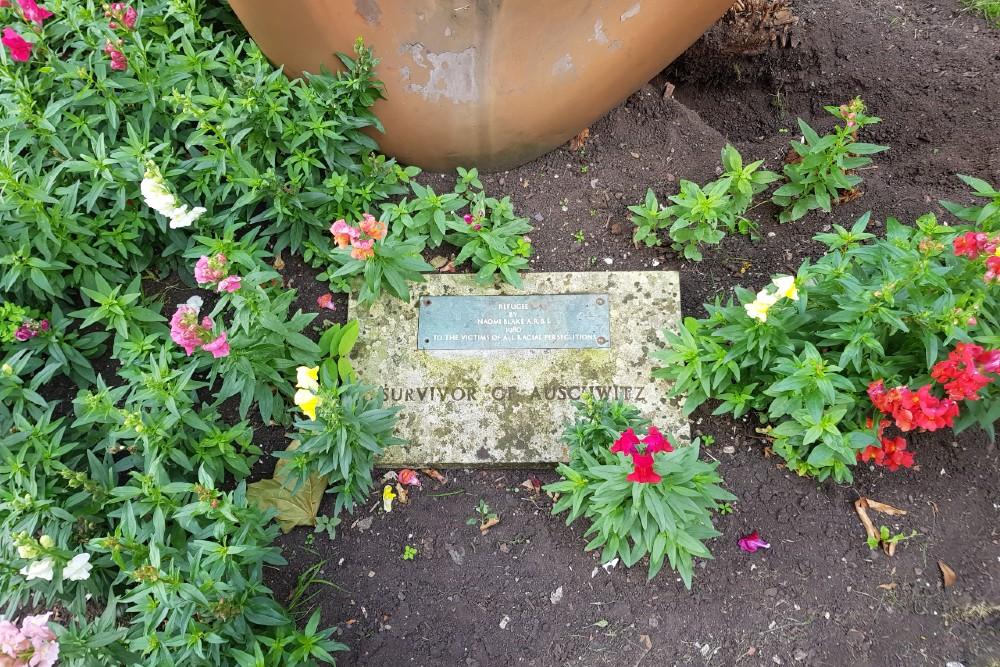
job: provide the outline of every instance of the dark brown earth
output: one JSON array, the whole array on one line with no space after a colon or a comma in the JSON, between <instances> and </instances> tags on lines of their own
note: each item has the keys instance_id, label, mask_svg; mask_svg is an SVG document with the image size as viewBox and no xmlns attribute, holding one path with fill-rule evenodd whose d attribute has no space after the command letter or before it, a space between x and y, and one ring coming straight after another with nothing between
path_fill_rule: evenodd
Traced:
<instances>
[{"instance_id":1,"label":"dark brown earth","mask_svg":"<svg viewBox=\"0 0 1000 667\"><path fill-rule=\"evenodd\" d=\"M790 474L765 454L751 422L712 417L705 411L694 415L693 429L716 437L706 455L721 462L720 471L739 502L715 523L724 534L710 545L717 559L699 564L692 592L667 573L646 584L644 568L604 570L584 548L582 523L569 528L549 514L551 502L519 486L528 471L449 471L446 484L428 483L389 515L375 510L376 499L344 525L334 542L301 528L282 539L290 566L268 573L276 594L285 601L300 571L322 561L321 575L340 588L318 587L324 623L339 625L339 638L351 647L341 664L380 665L944 665L952 660L968 667L1000 665L1000 470L997 452L980 432L914 437L919 469L893 473L859 468L853 486L822 484ZM561 148L523 167L485 178L490 193L510 194L519 212L536 219L534 270L680 269L685 315L702 315L701 304L739 283L755 288L821 250L810 238L834 222L847 225L869 208L879 223L891 215L907 221L929 210L944 215L936 200L965 198L955 172L1000 181L1000 33L952 0L912 2L803 0L797 3L799 47L751 59L720 59L701 46L594 125L582 153ZM766 158L770 168L779 169L798 115L824 130L832 125L821 106L845 101L860 94L883 121L866 138L892 147L865 175L864 196L829 215L813 214L797 224L779 226L769 204L755 210L763 234L760 243L730 236L700 264L680 263L668 249L634 249L626 211L651 185L661 197L674 193L676 180L713 178L720 148L728 138L749 158ZM851 504L861 494L907 509L907 517L875 519L899 531L918 531L892 558L869 550ZM467 522L481 498L501 516L501 523L484 536ZM737 538L756 528L774 548L751 556L737 549ZM310 308L323 289L302 273L294 278ZM945 591L938 568L939 559L955 570L958 582ZM406 544L419 550L413 562L400 559ZM662 99L666 81L676 84L674 99ZM544 483L556 479L552 471L537 471ZM372 517L367 531L350 522Z\"/></svg>"}]
</instances>

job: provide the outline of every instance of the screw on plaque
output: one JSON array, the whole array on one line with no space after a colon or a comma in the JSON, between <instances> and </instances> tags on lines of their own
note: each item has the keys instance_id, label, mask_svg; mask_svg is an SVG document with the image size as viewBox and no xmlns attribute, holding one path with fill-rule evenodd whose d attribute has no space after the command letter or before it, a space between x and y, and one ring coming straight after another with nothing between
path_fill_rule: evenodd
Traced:
<instances>
[{"instance_id":1,"label":"screw on plaque","mask_svg":"<svg viewBox=\"0 0 1000 667\"><path fill-rule=\"evenodd\" d=\"M606 343L607 339L603 336L599 336L597 339L597 342L602 345Z\"/></svg>"},{"instance_id":2,"label":"screw on plaque","mask_svg":"<svg viewBox=\"0 0 1000 667\"><path fill-rule=\"evenodd\" d=\"M598 298L596 302L598 306L599 305L604 305L605 302L603 298Z\"/></svg>"},{"instance_id":3,"label":"screw on plaque","mask_svg":"<svg viewBox=\"0 0 1000 667\"><path fill-rule=\"evenodd\" d=\"M424 305L427 306L431 305L431 300L429 299L425 299L424 301Z\"/></svg>"}]
</instances>

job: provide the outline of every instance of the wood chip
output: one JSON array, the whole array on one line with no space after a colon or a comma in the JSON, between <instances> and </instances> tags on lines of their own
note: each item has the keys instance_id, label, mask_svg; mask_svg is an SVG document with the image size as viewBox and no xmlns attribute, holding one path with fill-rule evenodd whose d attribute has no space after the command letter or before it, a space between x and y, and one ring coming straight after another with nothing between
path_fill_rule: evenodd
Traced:
<instances>
[{"instance_id":1,"label":"wood chip","mask_svg":"<svg viewBox=\"0 0 1000 667\"><path fill-rule=\"evenodd\" d=\"M957 576L954 570L950 567L942 560L938 560L937 562L943 578L943 584L944 588L948 588L954 585L957 580Z\"/></svg>"},{"instance_id":2,"label":"wood chip","mask_svg":"<svg viewBox=\"0 0 1000 667\"><path fill-rule=\"evenodd\" d=\"M897 588L898 584L894 582L890 582L892 583L880 584L878 588L886 590L893 590Z\"/></svg>"},{"instance_id":3,"label":"wood chip","mask_svg":"<svg viewBox=\"0 0 1000 667\"><path fill-rule=\"evenodd\" d=\"M642 634L639 638L640 642L648 653L652 648L652 643L649 635Z\"/></svg>"}]
</instances>

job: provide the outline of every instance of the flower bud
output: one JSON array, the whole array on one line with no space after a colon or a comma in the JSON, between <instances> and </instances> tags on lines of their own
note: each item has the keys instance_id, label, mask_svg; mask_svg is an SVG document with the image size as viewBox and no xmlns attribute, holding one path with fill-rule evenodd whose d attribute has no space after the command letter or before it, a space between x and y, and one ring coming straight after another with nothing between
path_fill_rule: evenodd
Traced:
<instances>
[{"instance_id":1,"label":"flower bud","mask_svg":"<svg viewBox=\"0 0 1000 667\"><path fill-rule=\"evenodd\" d=\"M4 363L2 366L2 372L4 376L9 377L14 374L14 368L8 363Z\"/></svg>"},{"instance_id":2,"label":"flower bud","mask_svg":"<svg viewBox=\"0 0 1000 667\"><path fill-rule=\"evenodd\" d=\"M40 545L44 548L49 549L55 546L55 541L48 535L42 535L39 540Z\"/></svg>"},{"instance_id":3,"label":"flower bud","mask_svg":"<svg viewBox=\"0 0 1000 667\"><path fill-rule=\"evenodd\" d=\"M31 545L25 544L17 547L18 555L23 559L33 559L38 555L38 551L35 547Z\"/></svg>"}]
</instances>

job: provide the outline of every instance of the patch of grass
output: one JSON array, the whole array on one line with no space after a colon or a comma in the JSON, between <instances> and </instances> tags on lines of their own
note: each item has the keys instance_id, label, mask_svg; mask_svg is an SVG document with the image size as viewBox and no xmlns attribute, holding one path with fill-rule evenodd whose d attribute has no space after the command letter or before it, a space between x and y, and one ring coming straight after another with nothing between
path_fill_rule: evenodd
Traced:
<instances>
[{"instance_id":1,"label":"patch of grass","mask_svg":"<svg viewBox=\"0 0 1000 667\"><path fill-rule=\"evenodd\" d=\"M963 0L963 3L972 10L979 12L988 20L993 23L996 27L1000 28L1000 0Z\"/></svg>"}]
</instances>

